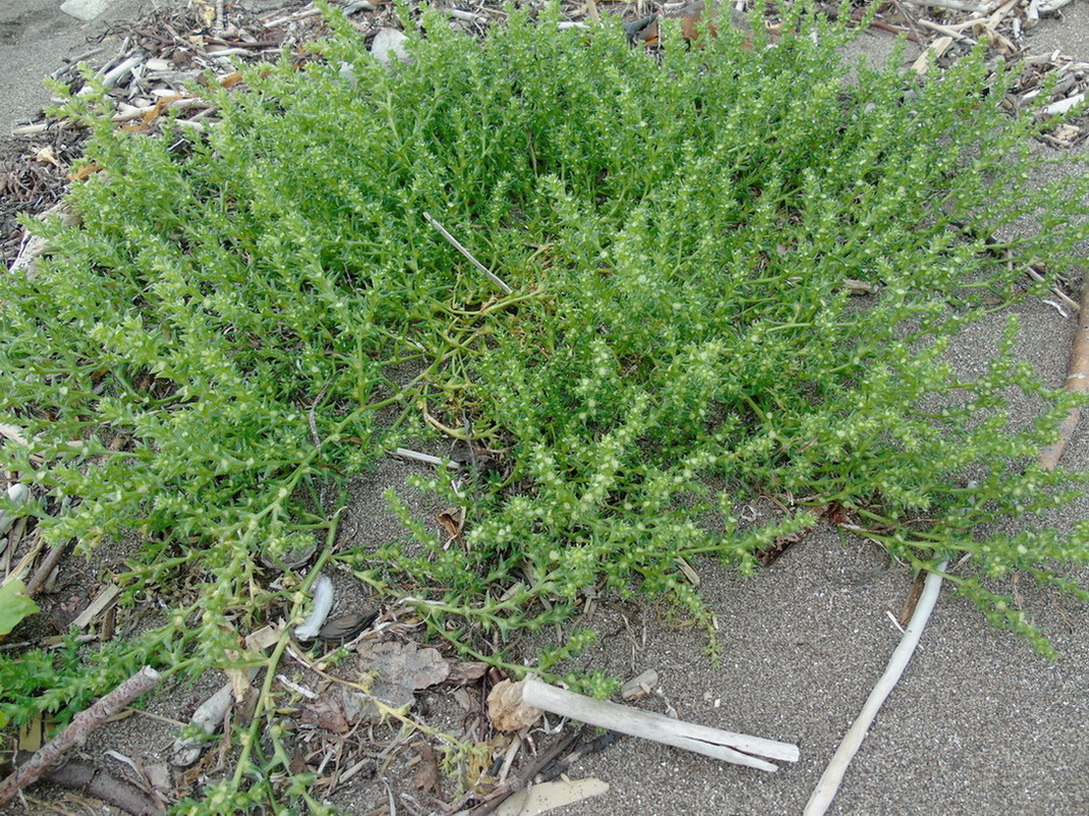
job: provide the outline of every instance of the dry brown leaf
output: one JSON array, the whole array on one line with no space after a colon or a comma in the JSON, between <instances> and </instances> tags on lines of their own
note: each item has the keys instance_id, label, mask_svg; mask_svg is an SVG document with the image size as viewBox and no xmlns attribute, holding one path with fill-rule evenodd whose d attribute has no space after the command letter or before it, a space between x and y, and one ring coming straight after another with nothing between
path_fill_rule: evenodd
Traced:
<instances>
[{"instance_id":1,"label":"dry brown leaf","mask_svg":"<svg viewBox=\"0 0 1089 816\"><path fill-rule=\"evenodd\" d=\"M426 743L421 748L419 763L414 776L414 786L420 790L441 798L441 776L435 751L430 744Z\"/></svg>"},{"instance_id":2,"label":"dry brown leaf","mask_svg":"<svg viewBox=\"0 0 1089 816\"><path fill-rule=\"evenodd\" d=\"M231 685L233 696L236 702L240 704L245 701L250 689L249 671L247 669L233 668L225 668L224 671Z\"/></svg>"},{"instance_id":3,"label":"dry brown leaf","mask_svg":"<svg viewBox=\"0 0 1089 816\"><path fill-rule=\"evenodd\" d=\"M331 732L340 734L347 733L352 726L364 718L368 704L367 697L340 684L333 684L328 687L318 699L301 707L301 720Z\"/></svg>"},{"instance_id":4,"label":"dry brown leaf","mask_svg":"<svg viewBox=\"0 0 1089 816\"><path fill-rule=\"evenodd\" d=\"M488 716L494 728L504 732L516 732L535 723L542 715L542 710L522 703L522 692L524 681L515 682L504 680L494 686L488 696Z\"/></svg>"},{"instance_id":5,"label":"dry brown leaf","mask_svg":"<svg viewBox=\"0 0 1089 816\"><path fill-rule=\"evenodd\" d=\"M37 151L35 155L35 161L43 163L49 163L59 168L62 166L56 156L52 146L46 146Z\"/></svg>"},{"instance_id":6,"label":"dry brown leaf","mask_svg":"<svg viewBox=\"0 0 1089 816\"><path fill-rule=\"evenodd\" d=\"M84 180L93 174L102 171L101 167L93 163L89 163L81 166L75 170L68 173L67 178L73 181Z\"/></svg>"},{"instance_id":7,"label":"dry brown leaf","mask_svg":"<svg viewBox=\"0 0 1089 816\"><path fill-rule=\"evenodd\" d=\"M463 686L481 679L487 671L488 667L484 662L461 661L454 661L450 666L450 672L446 680L449 684Z\"/></svg>"},{"instance_id":8,"label":"dry brown leaf","mask_svg":"<svg viewBox=\"0 0 1089 816\"><path fill-rule=\"evenodd\" d=\"M456 541L461 542L466 512L465 507L451 507L442 511L438 516L438 521L448 535L448 539L447 546L451 542Z\"/></svg>"},{"instance_id":9,"label":"dry brown leaf","mask_svg":"<svg viewBox=\"0 0 1089 816\"><path fill-rule=\"evenodd\" d=\"M210 26L216 21L217 15L215 4L204 0L192 0L191 5L195 7L195 10L199 18L205 27Z\"/></svg>"},{"instance_id":10,"label":"dry brown leaf","mask_svg":"<svg viewBox=\"0 0 1089 816\"><path fill-rule=\"evenodd\" d=\"M401 685L411 690L420 690L444 681L450 675L450 666L435 648L420 648L414 643L384 642L386 643L364 643L358 651L363 671L374 672L384 681Z\"/></svg>"}]
</instances>

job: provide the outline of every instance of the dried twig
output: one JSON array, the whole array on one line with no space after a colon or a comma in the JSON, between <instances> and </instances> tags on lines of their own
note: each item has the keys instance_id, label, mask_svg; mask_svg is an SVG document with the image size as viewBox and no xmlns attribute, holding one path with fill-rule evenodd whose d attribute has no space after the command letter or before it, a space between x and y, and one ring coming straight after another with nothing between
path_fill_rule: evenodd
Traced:
<instances>
[{"instance_id":1,"label":"dried twig","mask_svg":"<svg viewBox=\"0 0 1089 816\"><path fill-rule=\"evenodd\" d=\"M1080 312L1080 304L1071 298L1058 288L1053 286L1051 290L1053 294L1066 305L1076 312ZM1036 281L1044 284L1047 280L1035 269L1031 265L1026 268L1026 273Z\"/></svg>"},{"instance_id":2,"label":"dried twig","mask_svg":"<svg viewBox=\"0 0 1089 816\"><path fill-rule=\"evenodd\" d=\"M823 816L832 802L848 766L863 741L868 730L883 703L898 681L913 654L938 598L946 565L944 561L936 570L927 576L923 591L911 620L900 643L895 650L884 673L868 697L859 715L843 739L824 772L806 806L803 816Z\"/></svg>"},{"instance_id":3,"label":"dried twig","mask_svg":"<svg viewBox=\"0 0 1089 816\"><path fill-rule=\"evenodd\" d=\"M975 40L961 33L954 27L941 25L925 19L919 18L918 23L922 26L943 35L967 44L972 45L976 44Z\"/></svg>"},{"instance_id":4,"label":"dried twig","mask_svg":"<svg viewBox=\"0 0 1089 816\"><path fill-rule=\"evenodd\" d=\"M127 706L137 697L155 687L160 680L160 674L150 667L144 667L141 671L126 680L87 709L76 716L64 730L34 754L32 758L0 783L0 807L6 805L18 792L38 779L48 770L60 762L68 751L84 742L94 729Z\"/></svg>"},{"instance_id":5,"label":"dried twig","mask_svg":"<svg viewBox=\"0 0 1089 816\"><path fill-rule=\"evenodd\" d=\"M1065 387L1067 391L1077 393L1089 392L1089 274L1082 285L1078 318L1078 324L1069 361ZM1059 438L1054 444L1047 447L1040 454L1039 463L1042 468L1050 470L1055 468L1080 421L1082 409L1074 407L1059 426Z\"/></svg>"},{"instance_id":6,"label":"dried twig","mask_svg":"<svg viewBox=\"0 0 1089 816\"><path fill-rule=\"evenodd\" d=\"M426 211L422 213L426 220L456 249L479 270L488 277L491 282L506 293L510 293L514 290L488 269L480 262L461 244L446 229L443 225Z\"/></svg>"},{"instance_id":7,"label":"dried twig","mask_svg":"<svg viewBox=\"0 0 1089 816\"><path fill-rule=\"evenodd\" d=\"M398 448L387 453L392 456L433 465L440 466L445 465L448 469L455 470L460 469L460 463L445 460L435 456L403 448Z\"/></svg>"},{"instance_id":8,"label":"dried twig","mask_svg":"<svg viewBox=\"0 0 1089 816\"><path fill-rule=\"evenodd\" d=\"M914 5L945 8L958 11L962 11L976 13L985 13L988 9L984 6L973 3L963 2L959 0L907 0L905 1Z\"/></svg>"},{"instance_id":9,"label":"dried twig","mask_svg":"<svg viewBox=\"0 0 1089 816\"><path fill-rule=\"evenodd\" d=\"M581 736L586 729L580 729L571 732L555 743L546 751L538 756L513 780L499 785L488 794L482 803L470 811L471 816L485 816L493 812L510 796L532 783L536 776L566 752ZM457 804L464 804L476 793L472 792Z\"/></svg>"}]
</instances>

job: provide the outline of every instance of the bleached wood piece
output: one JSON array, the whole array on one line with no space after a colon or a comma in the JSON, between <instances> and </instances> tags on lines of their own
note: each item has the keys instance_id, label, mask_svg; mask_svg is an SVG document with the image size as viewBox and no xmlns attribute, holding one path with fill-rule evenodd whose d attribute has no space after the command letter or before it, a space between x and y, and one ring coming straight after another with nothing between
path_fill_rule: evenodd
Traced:
<instances>
[{"instance_id":1,"label":"bleached wood piece","mask_svg":"<svg viewBox=\"0 0 1089 816\"><path fill-rule=\"evenodd\" d=\"M313 600L313 609L302 625L296 626L295 635L299 640L310 640L316 638L332 608L334 597L334 588L331 579L324 575L319 575L314 583L312 590Z\"/></svg>"},{"instance_id":2,"label":"bleached wood piece","mask_svg":"<svg viewBox=\"0 0 1089 816\"><path fill-rule=\"evenodd\" d=\"M959 2L959 0L906 0L913 5L938 7L961 11L976 13L983 13L987 11L986 7L975 3Z\"/></svg>"},{"instance_id":3,"label":"bleached wood piece","mask_svg":"<svg viewBox=\"0 0 1089 816\"><path fill-rule=\"evenodd\" d=\"M938 598L947 562L942 562L936 570L927 576L923 590L911 620L899 644L892 655L885 671L868 697L859 715L844 737L821 777L806 806L802 816L824 816L838 790L848 766L857 752L880 708L902 675L918 644L919 640Z\"/></svg>"},{"instance_id":4,"label":"bleached wood piece","mask_svg":"<svg viewBox=\"0 0 1089 816\"><path fill-rule=\"evenodd\" d=\"M1059 100L1043 108L1040 112L1046 115L1056 116L1066 113L1086 99L1086 92L1082 92L1073 96Z\"/></svg>"},{"instance_id":5,"label":"bleached wood piece","mask_svg":"<svg viewBox=\"0 0 1089 816\"><path fill-rule=\"evenodd\" d=\"M582 722L680 748L714 758L774 773L779 768L763 758L791 762L799 760L799 748L795 745L671 719L663 715L605 701L601 701L554 687L530 675L522 686L522 703Z\"/></svg>"}]
</instances>

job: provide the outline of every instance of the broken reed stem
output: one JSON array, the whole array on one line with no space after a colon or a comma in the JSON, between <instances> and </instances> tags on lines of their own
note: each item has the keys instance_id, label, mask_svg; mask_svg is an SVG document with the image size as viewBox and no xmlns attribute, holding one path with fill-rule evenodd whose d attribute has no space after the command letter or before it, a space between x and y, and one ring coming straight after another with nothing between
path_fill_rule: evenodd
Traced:
<instances>
[{"instance_id":1,"label":"broken reed stem","mask_svg":"<svg viewBox=\"0 0 1089 816\"><path fill-rule=\"evenodd\" d=\"M1089 274L1087 274L1081 288L1078 322L1070 356L1065 386L1066 391L1077 393L1089 393ZM1080 421L1081 408L1073 408L1059 426L1059 438L1054 444L1044 448L1039 457L1039 466L1049 471L1055 468Z\"/></svg>"},{"instance_id":2,"label":"broken reed stem","mask_svg":"<svg viewBox=\"0 0 1089 816\"><path fill-rule=\"evenodd\" d=\"M803 812L803 816L824 816L839 788L848 765L856 754L880 708L902 675L918 644L919 640L938 598L947 562L942 562L925 580L924 588L911 620L899 644L892 654L885 671L868 697L859 715L844 737L821 777Z\"/></svg>"},{"instance_id":3,"label":"broken reed stem","mask_svg":"<svg viewBox=\"0 0 1089 816\"><path fill-rule=\"evenodd\" d=\"M443 237L481 272L486 275L491 282L506 293L510 294L514 290L476 259L472 254L449 233L443 225L428 212L424 210L423 215L430 225L440 232Z\"/></svg>"},{"instance_id":4,"label":"broken reed stem","mask_svg":"<svg viewBox=\"0 0 1089 816\"><path fill-rule=\"evenodd\" d=\"M145 666L141 671L127 679L84 711L78 714L67 727L38 751L25 763L0 783L0 807L5 806L21 790L34 782L52 767L59 763L68 751L84 742L93 730L127 706L139 696L155 687L162 677L154 668Z\"/></svg>"}]
</instances>

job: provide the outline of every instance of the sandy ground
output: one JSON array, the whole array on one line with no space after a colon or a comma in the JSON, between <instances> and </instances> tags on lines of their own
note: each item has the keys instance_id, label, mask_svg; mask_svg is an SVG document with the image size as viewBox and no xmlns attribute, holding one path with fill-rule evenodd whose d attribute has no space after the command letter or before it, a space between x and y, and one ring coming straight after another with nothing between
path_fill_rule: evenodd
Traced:
<instances>
[{"instance_id":1,"label":"sandy ground","mask_svg":"<svg viewBox=\"0 0 1089 816\"><path fill-rule=\"evenodd\" d=\"M725 656L717 668L706 659L702 633L665 626L654 607L639 610L644 625L626 631L616 620L602 619L603 640L580 663L627 677L646 668L658 669L663 691L682 719L799 744L801 762L770 776L629 738L579 763L573 776L597 776L612 786L606 795L557 812L567 816L620 813L637 816L800 813L819 776L901 638L886 612L897 613L910 586L910 575L871 544L826 529L815 532L754 578L742 579L715 564L698 564L704 596L717 616ZM1063 655L1056 661L1044 660L1014 635L992 630L970 602L945 591L912 663L879 715L829 812L842 816L1026 814L1081 816L1089 807L1089 608L1023 581L1012 588ZM39 79L87 48L85 38L109 19L133 14L138 0L117 0L104 17L86 24L59 13L59 0L5 0L0 6L0 127L30 115L47 100ZM1062 383L1074 324L1043 304L1021 306L1024 355L1049 383ZM1059 50L1089 62L1089 1L1076 0L1061 19L1047 19L1030 35L1029 54ZM170 733L147 728L143 718L139 726L119 724L116 732L97 735L91 753L110 746L153 763L165 753ZM965 370L979 369L992 350L1005 318L1000 315L968 332L951 356ZM393 528L377 509L360 504L343 526L353 544L383 540ZM368 802L385 801L362 781L341 806L346 813L363 813ZM1069 465L1089 468L1089 428L1082 427L1067 453ZM391 463L382 470L386 483L401 484L412 467ZM1089 517L1089 498L1064 510L1065 521ZM860 48L879 55L890 38L866 35Z\"/></svg>"}]
</instances>

